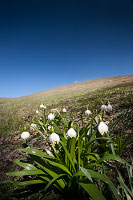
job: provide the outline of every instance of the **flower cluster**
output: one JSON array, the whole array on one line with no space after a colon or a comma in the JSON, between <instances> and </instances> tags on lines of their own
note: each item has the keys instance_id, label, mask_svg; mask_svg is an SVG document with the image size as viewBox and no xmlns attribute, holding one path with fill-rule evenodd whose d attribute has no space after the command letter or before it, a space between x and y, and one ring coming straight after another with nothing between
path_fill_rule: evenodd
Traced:
<instances>
[{"instance_id":1,"label":"flower cluster","mask_svg":"<svg viewBox=\"0 0 133 200\"><path fill-rule=\"evenodd\" d=\"M49 142L53 145L55 145L59 143L60 141L60 136L56 133L55 132L52 123L53 125L53 120L54 120L56 116L56 112L61 116L61 115L57 109L51 109L52 112L47 115L47 118L48 122L47 127L48 133L52 132L51 133L49 137ZM104 122L103 121L101 117L100 118L100 122L98 122L98 124L97 129L99 133L103 136L104 134L108 132L108 127L106 123ZM70 128L68 129L66 133L66 137L70 138L77 137L77 133L74 129L73 127L73 123L72 123ZM102 105L101 108L102 111L112 111L112 107L110 103L107 104L109 105ZM26 131L25 131L21 134L21 138L26 140L27 139L30 137L30 133ZM31 123L30 127L30 131L31 133L36 131L38 127L37 128L37 124L33 123ZM84 112L85 116L91 116L92 114L92 112L88 109ZM46 106L42 104L40 105L40 109L46 109ZM63 108L62 111L64 113L66 113L66 108ZM36 110L37 115L39 113L41 112L38 110ZM40 120L43 119L41 116ZM54 111L55 113L53 113Z\"/></svg>"},{"instance_id":2,"label":"flower cluster","mask_svg":"<svg viewBox=\"0 0 133 200\"><path fill-rule=\"evenodd\" d=\"M112 105L110 103L107 105L102 105L101 108L102 111L108 111L108 112L112 111Z\"/></svg>"}]
</instances>

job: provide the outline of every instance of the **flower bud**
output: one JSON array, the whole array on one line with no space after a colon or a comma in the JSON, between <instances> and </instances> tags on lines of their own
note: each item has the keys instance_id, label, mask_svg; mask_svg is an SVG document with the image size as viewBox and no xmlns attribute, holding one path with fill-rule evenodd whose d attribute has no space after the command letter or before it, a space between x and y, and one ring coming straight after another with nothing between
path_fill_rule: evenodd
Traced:
<instances>
[{"instance_id":1,"label":"flower bud","mask_svg":"<svg viewBox=\"0 0 133 200\"><path fill-rule=\"evenodd\" d=\"M73 128L70 128L67 132L67 136L71 137L69 138L76 137L77 133L76 132Z\"/></svg>"},{"instance_id":2,"label":"flower bud","mask_svg":"<svg viewBox=\"0 0 133 200\"><path fill-rule=\"evenodd\" d=\"M24 131L21 135L22 140L23 139L26 139L30 137L30 133L26 131Z\"/></svg>"},{"instance_id":3,"label":"flower bud","mask_svg":"<svg viewBox=\"0 0 133 200\"><path fill-rule=\"evenodd\" d=\"M50 143L54 145L59 143L60 139L59 135L55 133L52 133L49 137L49 139Z\"/></svg>"},{"instance_id":4,"label":"flower bud","mask_svg":"<svg viewBox=\"0 0 133 200\"><path fill-rule=\"evenodd\" d=\"M103 135L103 134L108 132L108 127L103 121L101 122L100 122L98 126L98 130L101 135Z\"/></svg>"},{"instance_id":5,"label":"flower bud","mask_svg":"<svg viewBox=\"0 0 133 200\"><path fill-rule=\"evenodd\" d=\"M24 127L24 131L28 130L27 129L25 125Z\"/></svg>"}]
</instances>

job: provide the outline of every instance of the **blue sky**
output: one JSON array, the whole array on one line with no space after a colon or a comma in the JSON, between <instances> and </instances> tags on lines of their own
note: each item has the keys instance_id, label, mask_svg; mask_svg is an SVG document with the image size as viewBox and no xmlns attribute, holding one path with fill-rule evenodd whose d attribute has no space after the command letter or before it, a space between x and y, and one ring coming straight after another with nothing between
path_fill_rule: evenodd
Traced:
<instances>
[{"instance_id":1,"label":"blue sky","mask_svg":"<svg viewBox=\"0 0 133 200\"><path fill-rule=\"evenodd\" d=\"M18 0L4 0L0 2L0 89L0 97L17 97L26 95L48 89L73 83L78 81L82 81L97 78L124 75L129 75L133 74L133 0L92 0Z\"/></svg>"}]
</instances>

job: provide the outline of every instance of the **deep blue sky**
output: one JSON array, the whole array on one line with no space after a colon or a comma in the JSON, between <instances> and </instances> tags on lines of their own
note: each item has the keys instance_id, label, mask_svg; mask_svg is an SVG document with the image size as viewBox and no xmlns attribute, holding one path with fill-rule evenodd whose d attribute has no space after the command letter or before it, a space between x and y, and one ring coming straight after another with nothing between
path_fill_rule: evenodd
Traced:
<instances>
[{"instance_id":1,"label":"deep blue sky","mask_svg":"<svg viewBox=\"0 0 133 200\"><path fill-rule=\"evenodd\" d=\"M133 0L2 0L0 3L0 85L0 97L15 97L22 96L48 89L81 81L97 78L133 74Z\"/></svg>"}]
</instances>

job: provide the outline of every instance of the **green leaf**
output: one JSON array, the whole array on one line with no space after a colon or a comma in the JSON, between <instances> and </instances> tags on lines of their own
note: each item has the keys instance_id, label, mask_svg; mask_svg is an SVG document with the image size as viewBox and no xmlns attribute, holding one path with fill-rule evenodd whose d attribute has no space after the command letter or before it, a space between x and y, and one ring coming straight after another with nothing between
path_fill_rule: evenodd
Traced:
<instances>
[{"instance_id":1,"label":"green leaf","mask_svg":"<svg viewBox=\"0 0 133 200\"><path fill-rule=\"evenodd\" d=\"M61 169L66 172L71 176L73 175L71 173L66 166L57 162L52 161L45 158L43 159L51 164L51 165L56 166L56 167Z\"/></svg>"},{"instance_id":2,"label":"green leaf","mask_svg":"<svg viewBox=\"0 0 133 200\"><path fill-rule=\"evenodd\" d=\"M23 152L33 155L43 158L45 157L46 158L53 160L58 161L58 159L54 157L50 156L43 152L39 150L31 148L27 148L23 149L19 149L20 152Z\"/></svg>"},{"instance_id":3,"label":"green leaf","mask_svg":"<svg viewBox=\"0 0 133 200\"><path fill-rule=\"evenodd\" d=\"M48 164L45 162L44 163L44 159L43 161L40 157L32 155L31 154L32 161L33 159L35 163L48 174L50 178L52 177L53 178L57 176L59 175L55 172L57 168L50 169ZM59 180L57 181L60 187L63 188L65 187L65 184L63 180Z\"/></svg>"},{"instance_id":4,"label":"green leaf","mask_svg":"<svg viewBox=\"0 0 133 200\"><path fill-rule=\"evenodd\" d=\"M42 184L47 183L43 181L38 179L39 180L33 180L20 182L15 182L16 185L21 186L31 185L36 184Z\"/></svg>"},{"instance_id":5,"label":"green leaf","mask_svg":"<svg viewBox=\"0 0 133 200\"><path fill-rule=\"evenodd\" d=\"M34 166L34 165L20 161L21 160L17 159L13 162L16 164L24 168L26 168L26 170L38 169Z\"/></svg>"},{"instance_id":6,"label":"green leaf","mask_svg":"<svg viewBox=\"0 0 133 200\"><path fill-rule=\"evenodd\" d=\"M44 191L46 191L50 186L52 184L56 181L58 181L56 180L62 177L67 175L65 174L59 174L59 175L55 177L50 181L49 182L45 188Z\"/></svg>"},{"instance_id":7,"label":"green leaf","mask_svg":"<svg viewBox=\"0 0 133 200\"><path fill-rule=\"evenodd\" d=\"M82 127L79 132L80 139L81 138L83 137L86 136L88 129L87 127Z\"/></svg>"},{"instance_id":8,"label":"green leaf","mask_svg":"<svg viewBox=\"0 0 133 200\"><path fill-rule=\"evenodd\" d=\"M97 188L94 184L91 184L79 183L82 188L91 196L93 200L106 200L104 196L102 194Z\"/></svg>"},{"instance_id":9,"label":"green leaf","mask_svg":"<svg viewBox=\"0 0 133 200\"><path fill-rule=\"evenodd\" d=\"M120 197L119 196L116 188L112 182L107 176L103 174L99 174L99 173L89 169L86 169L90 175L92 179L93 178L98 179L103 181L108 184L108 185L112 191L115 196L117 200L120 200ZM86 176L81 170L79 171L73 175L73 177L78 176Z\"/></svg>"},{"instance_id":10,"label":"green leaf","mask_svg":"<svg viewBox=\"0 0 133 200\"><path fill-rule=\"evenodd\" d=\"M127 186L122 179L118 177L119 178L117 178L120 184L124 191L127 191L124 193L128 192L128 193L133 199L133 195L129 188Z\"/></svg>"},{"instance_id":11,"label":"green leaf","mask_svg":"<svg viewBox=\"0 0 133 200\"><path fill-rule=\"evenodd\" d=\"M71 141L70 146L71 144L70 149L70 155L73 161L74 161L75 157L75 146L76 138L72 137L74 138L71 138Z\"/></svg>"},{"instance_id":12,"label":"green leaf","mask_svg":"<svg viewBox=\"0 0 133 200\"><path fill-rule=\"evenodd\" d=\"M56 133L61 134L61 130L60 129L56 124L57 123L52 122L54 123L52 124L54 129Z\"/></svg>"},{"instance_id":13,"label":"green leaf","mask_svg":"<svg viewBox=\"0 0 133 200\"><path fill-rule=\"evenodd\" d=\"M93 181L90 174L89 173L85 168L81 167L80 168L81 170L90 181L93 182Z\"/></svg>"},{"instance_id":14,"label":"green leaf","mask_svg":"<svg viewBox=\"0 0 133 200\"><path fill-rule=\"evenodd\" d=\"M123 164L125 164L129 166L131 165L126 161L118 156L110 154L106 154L104 157L96 161L98 162L96 163L100 163L106 160L114 160L119 162Z\"/></svg>"},{"instance_id":15,"label":"green leaf","mask_svg":"<svg viewBox=\"0 0 133 200\"><path fill-rule=\"evenodd\" d=\"M45 174L43 171L39 169L34 169L36 170L24 170L20 171L8 172L7 174L11 176L19 176L32 175L38 175Z\"/></svg>"},{"instance_id":16,"label":"green leaf","mask_svg":"<svg viewBox=\"0 0 133 200\"><path fill-rule=\"evenodd\" d=\"M62 145L64 149L65 153L71 164L73 168L74 172L76 172L74 163L66 147L62 141L59 142L62 144Z\"/></svg>"}]
</instances>

